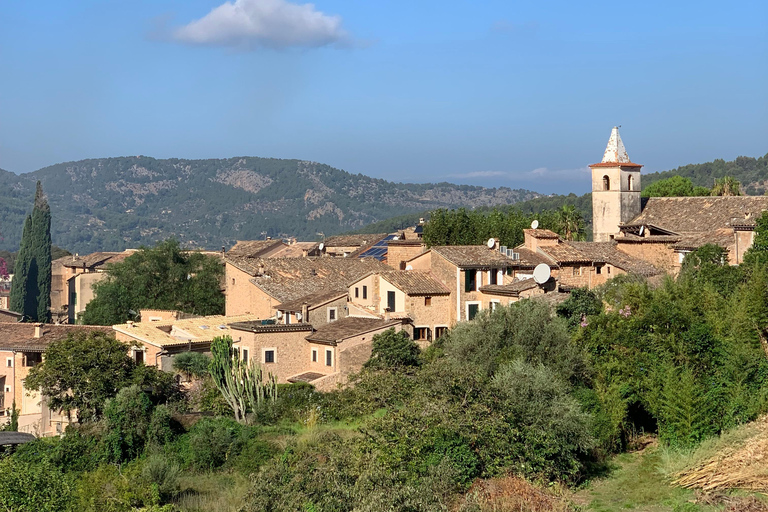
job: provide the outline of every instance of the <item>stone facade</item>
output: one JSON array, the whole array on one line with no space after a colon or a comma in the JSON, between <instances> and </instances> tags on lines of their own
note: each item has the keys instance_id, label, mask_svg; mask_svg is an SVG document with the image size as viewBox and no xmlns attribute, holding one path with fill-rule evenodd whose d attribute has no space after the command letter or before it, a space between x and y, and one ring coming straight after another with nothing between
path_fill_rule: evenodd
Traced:
<instances>
[{"instance_id":1,"label":"stone facade","mask_svg":"<svg viewBox=\"0 0 768 512\"><path fill-rule=\"evenodd\" d=\"M248 314L258 315L262 319L272 318L275 313L274 306L279 305L280 301L265 292L251 282L252 276L236 267L229 262L225 264L225 278L226 282L225 291L226 298L225 311L226 316L236 316Z\"/></svg>"}]
</instances>

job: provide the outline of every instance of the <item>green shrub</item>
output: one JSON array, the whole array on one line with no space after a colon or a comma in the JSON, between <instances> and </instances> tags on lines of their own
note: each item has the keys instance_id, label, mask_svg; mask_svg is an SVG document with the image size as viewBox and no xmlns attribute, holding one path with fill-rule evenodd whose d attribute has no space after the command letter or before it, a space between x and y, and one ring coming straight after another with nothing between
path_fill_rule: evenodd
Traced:
<instances>
[{"instance_id":1,"label":"green shrub","mask_svg":"<svg viewBox=\"0 0 768 512\"><path fill-rule=\"evenodd\" d=\"M159 405L153 410L147 430L147 442L156 445L162 446L172 441L176 432L180 429L174 428L176 425L168 407L164 405Z\"/></svg>"},{"instance_id":2,"label":"green shrub","mask_svg":"<svg viewBox=\"0 0 768 512\"><path fill-rule=\"evenodd\" d=\"M168 499L177 493L179 489L179 480L180 470L179 466L168 461L166 457L161 454L151 454L144 462L141 471L141 475L147 485L155 485L162 499Z\"/></svg>"},{"instance_id":3,"label":"green shrub","mask_svg":"<svg viewBox=\"0 0 768 512\"><path fill-rule=\"evenodd\" d=\"M279 449L271 443L256 437L238 442L232 451L232 455L228 461L227 466L242 474L249 475L258 472L259 468L279 452Z\"/></svg>"},{"instance_id":4,"label":"green shrub","mask_svg":"<svg viewBox=\"0 0 768 512\"><path fill-rule=\"evenodd\" d=\"M19 460L14 457L8 457L0 461L0 509L9 512L59 512L67 509L71 495L71 488L61 471L48 461L32 463Z\"/></svg>"},{"instance_id":5,"label":"green shrub","mask_svg":"<svg viewBox=\"0 0 768 512\"><path fill-rule=\"evenodd\" d=\"M147 439L147 434L153 410L153 406L149 397L136 384L119 391L116 397L107 401L104 413L104 419L107 429L103 441L106 459L113 462L122 462L132 460L142 453Z\"/></svg>"},{"instance_id":6,"label":"green shrub","mask_svg":"<svg viewBox=\"0 0 768 512\"><path fill-rule=\"evenodd\" d=\"M417 344L409 338L407 332L403 331L395 332L394 328L373 336L372 343L372 351L371 358L366 362L364 366L369 368L384 369L394 369L418 366L420 362L419 356L420 350Z\"/></svg>"},{"instance_id":7,"label":"green shrub","mask_svg":"<svg viewBox=\"0 0 768 512\"><path fill-rule=\"evenodd\" d=\"M239 444L249 437L251 430L245 427L233 419L226 417L219 417L215 418L203 418L190 429L187 440L188 444L187 464L193 468L210 470L220 467L226 463L228 459L239 446Z\"/></svg>"},{"instance_id":8,"label":"green shrub","mask_svg":"<svg viewBox=\"0 0 768 512\"><path fill-rule=\"evenodd\" d=\"M142 474L142 461L136 461L120 467L110 464L99 466L96 470L85 473L78 478L72 509L81 512L133 512L144 507L161 506L161 498L157 485L148 485Z\"/></svg>"}]
</instances>

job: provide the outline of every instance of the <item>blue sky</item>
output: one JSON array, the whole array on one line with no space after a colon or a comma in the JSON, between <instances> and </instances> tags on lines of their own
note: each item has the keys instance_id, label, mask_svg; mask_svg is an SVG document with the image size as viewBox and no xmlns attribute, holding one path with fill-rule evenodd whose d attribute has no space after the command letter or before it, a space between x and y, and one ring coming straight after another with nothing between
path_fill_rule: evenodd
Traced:
<instances>
[{"instance_id":1,"label":"blue sky","mask_svg":"<svg viewBox=\"0 0 768 512\"><path fill-rule=\"evenodd\" d=\"M283 0L95 0L38 1L0 0L0 168L23 173L54 163L85 158L141 154L162 158L220 158L245 155L315 160L352 172L399 181L438 181L528 188L544 192L586 192L585 166L600 160L612 126L619 125L630 157L651 172L718 158L764 155L768 150L768 1L645 1L627 2L411 0L318 0L311 5Z\"/></svg>"}]
</instances>

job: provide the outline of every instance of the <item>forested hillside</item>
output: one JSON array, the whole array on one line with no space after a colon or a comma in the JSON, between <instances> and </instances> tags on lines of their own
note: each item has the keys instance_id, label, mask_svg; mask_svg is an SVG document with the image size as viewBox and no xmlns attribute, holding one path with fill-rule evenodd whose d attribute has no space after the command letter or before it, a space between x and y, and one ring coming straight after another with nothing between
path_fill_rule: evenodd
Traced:
<instances>
[{"instance_id":1,"label":"forested hillside","mask_svg":"<svg viewBox=\"0 0 768 512\"><path fill-rule=\"evenodd\" d=\"M115 250L147 244L173 236L186 245L211 248L231 245L236 239L256 239L266 236L293 236L312 240L319 231L328 236L404 213L463 206L472 207L512 203L538 196L532 191L448 184L401 184L350 173L314 162L247 157L222 160L203 160L157 159L139 156L88 160L58 164L22 176L0 170L0 249L14 250L18 248L23 221L34 193L35 181L40 180L48 196L53 216L52 234L54 243L75 252Z\"/></svg>"}]
</instances>

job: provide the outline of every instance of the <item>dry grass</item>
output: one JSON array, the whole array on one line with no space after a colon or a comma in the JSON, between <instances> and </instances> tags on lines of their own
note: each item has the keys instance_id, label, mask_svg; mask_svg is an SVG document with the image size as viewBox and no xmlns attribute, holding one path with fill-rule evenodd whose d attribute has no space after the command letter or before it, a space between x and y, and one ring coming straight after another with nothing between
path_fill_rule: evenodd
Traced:
<instances>
[{"instance_id":1,"label":"dry grass","mask_svg":"<svg viewBox=\"0 0 768 512\"><path fill-rule=\"evenodd\" d=\"M233 472L220 472L222 473L194 474L179 478L182 491L175 504L181 512L238 512L244 505L244 499L249 487L249 481L247 477Z\"/></svg>"},{"instance_id":2,"label":"dry grass","mask_svg":"<svg viewBox=\"0 0 768 512\"><path fill-rule=\"evenodd\" d=\"M469 490L455 510L462 512L569 512L574 510L566 500L550 492L541 489L521 478L512 476L487 480L478 480Z\"/></svg>"},{"instance_id":3,"label":"dry grass","mask_svg":"<svg viewBox=\"0 0 768 512\"><path fill-rule=\"evenodd\" d=\"M695 456L692 465L674 474L674 483L686 488L693 488L711 492L735 489L758 492L768 492L768 415L740 429L732 438L724 437L707 449L716 448L716 452L707 457Z\"/></svg>"}]
</instances>

